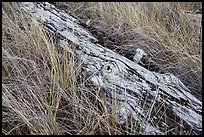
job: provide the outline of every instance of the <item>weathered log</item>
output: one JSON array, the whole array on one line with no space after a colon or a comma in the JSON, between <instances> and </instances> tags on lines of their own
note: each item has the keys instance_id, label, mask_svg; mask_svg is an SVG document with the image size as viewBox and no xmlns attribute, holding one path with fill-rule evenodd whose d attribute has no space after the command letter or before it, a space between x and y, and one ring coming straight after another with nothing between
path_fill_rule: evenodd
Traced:
<instances>
[{"instance_id":1,"label":"weathered log","mask_svg":"<svg viewBox=\"0 0 204 137\"><path fill-rule=\"evenodd\" d=\"M93 35L80 25L79 21L68 14L56 8L55 6L48 3L21 3L21 7L24 11L28 12L40 22L43 23L45 28L48 32L56 34L60 36L60 45L63 49L74 53L78 59L83 62L82 66L83 70L87 73L91 82L96 86L103 88L107 97L107 103L110 107L110 112L112 109L113 100L115 100L119 107L114 109L118 110L116 121L118 124L122 124L132 116L136 122L140 123L142 134L179 134L183 129L183 134L201 134L202 130L202 102L192 95L190 90L177 78L171 74L162 74L150 71L136 63L120 55L109 49L105 48L99 44L97 39ZM68 41L71 41L77 45L74 51L69 46ZM137 54L134 58L137 59Z\"/></svg>"}]
</instances>

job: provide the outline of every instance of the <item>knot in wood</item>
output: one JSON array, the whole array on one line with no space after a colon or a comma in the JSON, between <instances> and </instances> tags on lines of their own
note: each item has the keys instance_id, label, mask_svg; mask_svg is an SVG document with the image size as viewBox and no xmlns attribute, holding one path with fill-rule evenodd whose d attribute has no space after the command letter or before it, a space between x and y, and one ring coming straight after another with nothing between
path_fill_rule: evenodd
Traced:
<instances>
[{"instance_id":1,"label":"knot in wood","mask_svg":"<svg viewBox=\"0 0 204 137\"><path fill-rule=\"evenodd\" d=\"M107 74L111 74L109 73L116 74L119 72L119 69L116 63L112 62L109 62L105 64L103 68L103 73L104 75Z\"/></svg>"},{"instance_id":2,"label":"knot in wood","mask_svg":"<svg viewBox=\"0 0 204 137\"><path fill-rule=\"evenodd\" d=\"M102 74L103 80L105 83L109 83L112 82L110 83L114 82L114 83L119 80L120 80L120 71L118 65L117 66L116 62L107 62L104 66L102 70Z\"/></svg>"}]
</instances>

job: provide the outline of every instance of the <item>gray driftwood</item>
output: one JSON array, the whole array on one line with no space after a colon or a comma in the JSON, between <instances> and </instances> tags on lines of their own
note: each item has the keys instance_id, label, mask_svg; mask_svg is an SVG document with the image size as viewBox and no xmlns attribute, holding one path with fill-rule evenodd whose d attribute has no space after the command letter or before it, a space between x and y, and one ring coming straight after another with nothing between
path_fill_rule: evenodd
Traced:
<instances>
[{"instance_id":1,"label":"gray driftwood","mask_svg":"<svg viewBox=\"0 0 204 137\"><path fill-rule=\"evenodd\" d=\"M59 43L62 48L70 52L74 52L77 58L83 62L82 66L84 71L88 74L90 81L96 86L103 88L107 97L107 103L110 107L110 111L112 110L113 102L116 102L118 107L118 111L116 119L115 119L118 124L123 124L133 118L140 125L142 134L201 134L202 130L202 102L192 95L190 90L177 78L171 74L162 74L149 71L138 64L120 55L109 49L105 48L99 44L97 39L83 27L81 26L79 21L71 16L69 14L58 9L55 6L48 3L21 3L21 8L26 12L28 12L40 22L43 23L46 30L51 33L57 33L60 37ZM77 45L74 51L69 47L68 41L71 41Z\"/></svg>"}]
</instances>

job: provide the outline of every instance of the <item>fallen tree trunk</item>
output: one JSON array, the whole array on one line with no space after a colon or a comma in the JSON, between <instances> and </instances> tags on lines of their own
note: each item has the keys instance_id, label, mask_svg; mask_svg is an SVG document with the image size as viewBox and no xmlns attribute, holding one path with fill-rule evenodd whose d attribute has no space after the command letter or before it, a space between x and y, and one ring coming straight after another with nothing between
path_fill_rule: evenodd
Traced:
<instances>
[{"instance_id":1,"label":"fallen tree trunk","mask_svg":"<svg viewBox=\"0 0 204 137\"><path fill-rule=\"evenodd\" d=\"M138 64L120 55L109 49L105 48L99 44L97 39L90 33L81 26L79 21L68 14L58 9L54 6L48 3L21 3L21 8L25 11L31 13L39 22L43 23L46 30L51 33L59 35L59 43L62 48L70 52L74 52L77 58L83 62L82 66L83 70L87 73L91 82L96 86L98 86L104 89L107 99L107 103L110 107L111 112L114 99L118 105L118 113L116 119L117 124L122 124L129 120L130 115L140 124L142 130L142 134L181 134L181 130L185 134L201 134L202 130L202 102L192 95L190 90L184 86L182 82L172 74L162 74L149 71ZM70 41L76 44L76 48L73 50L68 43Z\"/></svg>"}]
</instances>

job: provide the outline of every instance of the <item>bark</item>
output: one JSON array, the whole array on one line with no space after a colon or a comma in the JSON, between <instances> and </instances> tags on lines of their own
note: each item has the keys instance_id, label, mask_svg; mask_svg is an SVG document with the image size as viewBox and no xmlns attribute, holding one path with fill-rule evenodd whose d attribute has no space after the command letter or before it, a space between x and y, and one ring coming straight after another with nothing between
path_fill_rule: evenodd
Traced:
<instances>
[{"instance_id":1,"label":"bark","mask_svg":"<svg viewBox=\"0 0 204 137\"><path fill-rule=\"evenodd\" d=\"M136 63L99 44L99 40L83 27L84 23L76 19L69 14L59 10L55 6L48 3L21 3L21 8L26 12L28 12L40 22L44 24L44 28L49 32L58 35L60 45L63 49L74 53L79 61L81 59L83 69L88 75L91 82L96 86L103 88L107 99L107 103L110 107L110 112L114 109L118 110L115 121L119 124L123 124L131 119L129 117L133 117L135 121L139 123L142 130L142 134L181 134L181 130L185 134L201 134L202 130L202 102L192 95L190 90L177 78L171 74L163 74L150 71ZM70 41L76 45L74 51L68 44ZM117 107L113 108L114 101L117 103ZM142 58L135 55L135 59Z\"/></svg>"}]
</instances>

